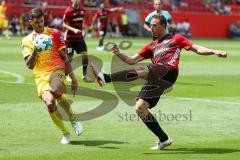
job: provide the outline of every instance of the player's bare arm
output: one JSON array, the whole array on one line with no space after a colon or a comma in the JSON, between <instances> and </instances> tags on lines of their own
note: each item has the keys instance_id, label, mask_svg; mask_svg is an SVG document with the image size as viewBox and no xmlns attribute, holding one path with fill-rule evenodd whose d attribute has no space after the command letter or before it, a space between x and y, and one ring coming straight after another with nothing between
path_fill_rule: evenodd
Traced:
<instances>
[{"instance_id":1,"label":"player's bare arm","mask_svg":"<svg viewBox=\"0 0 240 160\"><path fill-rule=\"evenodd\" d=\"M95 14L92 19L91 27L89 28L93 28L93 26L97 18L97 14Z\"/></svg>"},{"instance_id":2,"label":"player's bare arm","mask_svg":"<svg viewBox=\"0 0 240 160\"><path fill-rule=\"evenodd\" d=\"M25 63L29 69L33 69L36 63L36 61L38 53L34 50L32 54L28 56L24 59L25 61Z\"/></svg>"},{"instance_id":3,"label":"player's bare arm","mask_svg":"<svg viewBox=\"0 0 240 160\"><path fill-rule=\"evenodd\" d=\"M227 56L227 52L225 51L210 49L199 45L193 44L191 48L189 49L196 53L200 55L215 55L219 57L226 58Z\"/></svg>"},{"instance_id":4,"label":"player's bare arm","mask_svg":"<svg viewBox=\"0 0 240 160\"><path fill-rule=\"evenodd\" d=\"M66 74L70 76L72 80L71 89L74 96L77 90L78 86L78 84L77 79L75 73L74 73L70 62L68 58L66 53L65 48L61 50L60 49L60 53L61 57L64 61L65 62Z\"/></svg>"},{"instance_id":5,"label":"player's bare arm","mask_svg":"<svg viewBox=\"0 0 240 160\"><path fill-rule=\"evenodd\" d=\"M112 53L117 56L123 61L128 64L132 65L137 63L145 59L145 58L137 54L135 54L135 55L131 57L124 54L120 52L120 50L118 46L117 45L113 45L111 49L112 49Z\"/></svg>"},{"instance_id":6,"label":"player's bare arm","mask_svg":"<svg viewBox=\"0 0 240 160\"><path fill-rule=\"evenodd\" d=\"M76 34L78 34L82 32L82 31L76 28L70 26L69 23L65 22L63 22L62 27L75 33Z\"/></svg>"},{"instance_id":7,"label":"player's bare arm","mask_svg":"<svg viewBox=\"0 0 240 160\"><path fill-rule=\"evenodd\" d=\"M148 25L145 23L144 22L144 27L147 31L152 32L151 27L150 29L150 25Z\"/></svg>"}]
</instances>

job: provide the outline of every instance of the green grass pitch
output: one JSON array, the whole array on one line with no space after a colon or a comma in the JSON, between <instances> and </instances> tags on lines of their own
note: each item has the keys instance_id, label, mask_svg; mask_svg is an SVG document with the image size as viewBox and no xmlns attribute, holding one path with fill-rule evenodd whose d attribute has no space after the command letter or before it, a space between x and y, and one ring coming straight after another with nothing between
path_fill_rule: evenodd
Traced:
<instances>
[{"instance_id":1,"label":"green grass pitch","mask_svg":"<svg viewBox=\"0 0 240 160\"><path fill-rule=\"evenodd\" d=\"M55 159L60 160L74 160L78 159L85 160L90 160L94 159L99 160L136 160L162 159L167 160L214 160L239 159L240 155L240 129L239 125L240 119L240 56L239 52L240 48L239 41L223 40L193 40L195 43L216 49L227 50L229 54L227 59L218 58L213 56L199 56L192 52L182 51L180 63L180 75L172 91L166 95L162 97L158 105L151 111L157 115L161 125L168 134L173 138L174 142L171 146L164 150L158 151L152 151L148 149L156 142L156 138L137 118L132 107L123 101L117 94L112 84L107 85L102 88L93 83L84 83L81 79L81 67L74 71L78 74L79 84L82 87L98 91L105 91L114 98L109 97L106 101L110 104L117 100L117 107L109 113L94 119L82 122L84 129L84 134L78 137L74 135L73 131L69 124L67 123L70 130L72 143L69 145L61 145L60 142L61 137L60 133L51 121L43 102L37 98L36 88L32 76L31 72L25 65L20 51L21 37L14 37L10 40L0 39L0 46L0 159L19 160L41 160L46 159L51 160ZM68 95L73 102L72 106L76 113L83 113L91 110L98 106L103 101L96 98L81 95L74 97ZM105 52L100 53L95 50L97 43L97 39L87 39L89 54L97 57L103 61L104 70L110 71L112 57L111 53ZM128 38L133 44L133 48L123 51L131 55L135 53L151 39L134 39ZM106 41L120 42L124 39L107 39ZM123 88L127 84L121 84ZM84 88L80 91L84 92ZM128 98L135 97L133 95ZM138 87L132 89L138 89Z\"/></svg>"}]
</instances>

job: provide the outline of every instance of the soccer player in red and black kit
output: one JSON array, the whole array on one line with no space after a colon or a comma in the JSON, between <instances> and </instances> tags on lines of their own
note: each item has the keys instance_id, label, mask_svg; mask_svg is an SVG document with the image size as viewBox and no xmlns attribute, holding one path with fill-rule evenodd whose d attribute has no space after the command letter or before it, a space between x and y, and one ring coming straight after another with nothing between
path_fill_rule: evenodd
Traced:
<instances>
[{"instance_id":1,"label":"soccer player in red and black kit","mask_svg":"<svg viewBox=\"0 0 240 160\"><path fill-rule=\"evenodd\" d=\"M101 3L100 6L101 10L98 10L95 14L93 18L91 28L93 28L93 26L97 18L98 22L97 24L99 35L99 43L97 49L98 50L100 51L104 49L104 38L107 32L108 22L108 16L111 12L120 11L122 10L122 7L118 7L114 8L106 9L104 3Z\"/></svg>"},{"instance_id":2,"label":"soccer player in red and black kit","mask_svg":"<svg viewBox=\"0 0 240 160\"><path fill-rule=\"evenodd\" d=\"M150 149L157 150L164 148L172 143L172 139L164 132L155 118L149 111L149 109L153 108L158 102L163 92L174 84L178 76L178 67L180 56L181 49L190 50L200 55L214 55L220 57L226 58L228 54L224 51L210 49L199 45L194 44L184 37L178 34L172 35L167 34L166 31L167 22L163 15L155 15L150 23L150 27L152 31L153 36L157 36L157 39L150 42L144 47L136 54L132 58L120 52L119 48L116 44L112 46L112 50L113 54L119 57L123 61L128 64L135 64L143 60L147 59L151 59L153 64L150 64L146 66L139 67L110 74L106 74L101 71L98 72L95 66L91 65L92 70L96 78L97 82L101 85L105 83L113 82L118 81L132 81L138 78L146 79L146 82L142 88L139 94L135 105L135 109L138 115L143 121L148 128L159 138L158 144Z\"/></svg>"},{"instance_id":3,"label":"soccer player in red and black kit","mask_svg":"<svg viewBox=\"0 0 240 160\"><path fill-rule=\"evenodd\" d=\"M63 23L63 27L67 29L66 32L66 37L65 37L68 55L69 60L72 61L73 55L75 50L77 54L81 54L82 58L83 72L83 80L87 82L91 82L91 79L87 76L86 75L88 63L87 48L83 35L83 26L85 13L85 9L81 6L80 5L80 0L71 0L72 2L72 6L68 7L65 11L64 14Z\"/></svg>"}]
</instances>

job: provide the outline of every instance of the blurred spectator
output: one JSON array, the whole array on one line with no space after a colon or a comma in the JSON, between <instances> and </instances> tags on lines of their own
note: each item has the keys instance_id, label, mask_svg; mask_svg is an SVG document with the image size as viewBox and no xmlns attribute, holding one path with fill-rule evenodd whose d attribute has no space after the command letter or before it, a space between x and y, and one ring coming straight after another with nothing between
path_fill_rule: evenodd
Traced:
<instances>
[{"instance_id":1,"label":"blurred spectator","mask_svg":"<svg viewBox=\"0 0 240 160\"><path fill-rule=\"evenodd\" d=\"M9 34L8 24L9 24L7 17L8 7L7 8L5 0L2 0L0 3L1 3L0 6L0 33L1 33L8 39L10 39Z\"/></svg>"},{"instance_id":2,"label":"blurred spectator","mask_svg":"<svg viewBox=\"0 0 240 160\"><path fill-rule=\"evenodd\" d=\"M26 35L28 32L28 18L29 18L27 13L22 13L20 16L19 23L20 27L20 31L22 35Z\"/></svg>"},{"instance_id":3,"label":"blurred spectator","mask_svg":"<svg viewBox=\"0 0 240 160\"><path fill-rule=\"evenodd\" d=\"M42 6L43 5L42 1L37 1L29 0L25 0L24 3L24 4L29 5Z\"/></svg>"},{"instance_id":4,"label":"blurred spectator","mask_svg":"<svg viewBox=\"0 0 240 160\"><path fill-rule=\"evenodd\" d=\"M118 22L117 22L116 18L114 18L109 22L108 33L109 31L109 36L112 37L121 37L119 26Z\"/></svg>"},{"instance_id":5,"label":"blurred spectator","mask_svg":"<svg viewBox=\"0 0 240 160\"><path fill-rule=\"evenodd\" d=\"M239 6L240 4L240 0L236 0L236 2Z\"/></svg>"},{"instance_id":6,"label":"blurred spectator","mask_svg":"<svg viewBox=\"0 0 240 160\"><path fill-rule=\"evenodd\" d=\"M165 10L171 11L173 7L172 8L172 4L171 0L162 0L162 3Z\"/></svg>"},{"instance_id":7,"label":"blurred spectator","mask_svg":"<svg viewBox=\"0 0 240 160\"><path fill-rule=\"evenodd\" d=\"M180 6L181 4L181 0L172 0L172 3L176 6Z\"/></svg>"},{"instance_id":8,"label":"blurred spectator","mask_svg":"<svg viewBox=\"0 0 240 160\"><path fill-rule=\"evenodd\" d=\"M169 26L169 34L175 34L176 32L176 24L173 20L172 22Z\"/></svg>"},{"instance_id":9,"label":"blurred spectator","mask_svg":"<svg viewBox=\"0 0 240 160\"><path fill-rule=\"evenodd\" d=\"M188 38L192 37L191 36L190 29L190 24L188 19L185 19L185 20L181 22L173 23L170 28L171 34L177 33L182 35Z\"/></svg>"},{"instance_id":10,"label":"blurred spectator","mask_svg":"<svg viewBox=\"0 0 240 160\"><path fill-rule=\"evenodd\" d=\"M226 14L231 12L231 8L223 3L221 0L212 0L212 6L214 9L216 14Z\"/></svg>"},{"instance_id":11,"label":"blurred spectator","mask_svg":"<svg viewBox=\"0 0 240 160\"><path fill-rule=\"evenodd\" d=\"M116 37L122 37L122 35L120 31L120 24L117 20L116 18L115 21L114 21L116 25L115 28L116 33L115 31L116 34Z\"/></svg>"},{"instance_id":12,"label":"blurred spectator","mask_svg":"<svg viewBox=\"0 0 240 160\"><path fill-rule=\"evenodd\" d=\"M169 25L170 25L172 20L172 16L170 14L167 10L164 10L162 9L163 5L163 0L154 0L153 2L153 6L155 10L153 12L149 13L145 19L144 27L150 34L152 31L150 27L150 24L154 15L158 14L162 14L166 19L167 21L167 25L166 30L168 34L169 32Z\"/></svg>"},{"instance_id":13,"label":"blurred spectator","mask_svg":"<svg viewBox=\"0 0 240 160\"><path fill-rule=\"evenodd\" d=\"M118 0L109 0L110 5L117 6L118 6L120 1Z\"/></svg>"},{"instance_id":14,"label":"blurred spectator","mask_svg":"<svg viewBox=\"0 0 240 160\"><path fill-rule=\"evenodd\" d=\"M238 22L233 22L230 26L230 30L229 28L230 32L230 38L240 38L240 21L236 21Z\"/></svg>"},{"instance_id":15,"label":"blurred spectator","mask_svg":"<svg viewBox=\"0 0 240 160\"><path fill-rule=\"evenodd\" d=\"M102 0L83 0L83 3L85 7L95 7L99 5L101 1Z\"/></svg>"},{"instance_id":16,"label":"blurred spectator","mask_svg":"<svg viewBox=\"0 0 240 160\"><path fill-rule=\"evenodd\" d=\"M128 36L128 17L125 11L124 10L121 16L121 25L120 28L122 29L120 29L123 36Z\"/></svg>"},{"instance_id":17,"label":"blurred spectator","mask_svg":"<svg viewBox=\"0 0 240 160\"><path fill-rule=\"evenodd\" d=\"M62 17L55 17L52 22L51 21L50 27L55 28L61 30L62 23L63 21L62 22Z\"/></svg>"},{"instance_id":18,"label":"blurred spectator","mask_svg":"<svg viewBox=\"0 0 240 160\"><path fill-rule=\"evenodd\" d=\"M203 4L206 5L204 6L208 8L212 6L212 1L210 0L203 0Z\"/></svg>"},{"instance_id":19,"label":"blurred spectator","mask_svg":"<svg viewBox=\"0 0 240 160\"><path fill-rule=\"evenodd\" d=\"M184 35L184 27L183 22L177 22L176 27L176 32L179 34Z\"/></svg>"},{"instance_id":20,"label":"blurred spectator","mask_svg":"<svg viewBox=\"0 0 240 160\"><path fill-rule=\"evenodd\" d=\"M15 15L11 18L10 23L10 24L9 28L12 35L17 35L15 34L20 35L20 27L19 18Z\"/></svg>"},{"instance_id":21,"label":"blurred spectator","mask_svg":"<svg viewBox=\"0 0 240 160\"><path fill-rule=\"evenodd\" d=\"M47 2L43 2L42 5L42 9L44 13L44 21L45 19L44 24L46 26L50 26L51 21L52 23L53 17L53 16L48 9L48 3Z\"/></svg>"},{"instance_id":22,"label":"blurred spectator","mask_svg":"<svg viewBox=\"0 0 240 160\"><path fill-rule=\"evenodd\" d=\"M140 28L140 19L139 12L136 10L126 10L126 13L128 17L128 35L133 37L140 36L141 34L141 32L139 32Z\"/></svg>"},{"instance_id":23,"label":"blurred spectator","mask_svg":"<svg viewBox=\"0 0 240 160\"><path fill-rule=\"evenodd\" d=\"M182 4L181 0L172 0L171 9L172 11L176 11L178 6L179 8L183 3Z\"/></svg>"},{"instance_id":24,"label":"blurred spectator","mask_svg":"<svg viewBox=\"0 0 240 160\"><path fill-rule=\"evenodd\" d=\"M129 3L133 2L133 0L124 0L125 3Z\"/></svg>"},{"instance_id":25,"label":"blurred spectator","mask_svg":"<svg viewBox=\"0 0 240 160\"><path fill-rule=\"evenodd\" d=\"M183 35L188 38L192 37L191 36L190 31L190 24L188 19L185 19L185 20L182 25L183 26L183 30L184 34Z\"/></svg>"},{"instance_id":26,"label":"blurred spectator","mask_svg":"<svg viewBox=\"0 0 240 160\"><path fill-rule=\"evenodd\" d=\"M31 5L33 4L32 0L25 0L24 3L24 4Z\"/></svg>"},{"instance_id":27,"label":"blurred spectator","mask_svg":"<svg viewBox=\"0 0 240 160\"><path fill-rule=\"evenodd\" d=\"M233 1L231 0L221 0L223 4L228 5L234 4L233 3Z\"/></svg>"}]
</instances>

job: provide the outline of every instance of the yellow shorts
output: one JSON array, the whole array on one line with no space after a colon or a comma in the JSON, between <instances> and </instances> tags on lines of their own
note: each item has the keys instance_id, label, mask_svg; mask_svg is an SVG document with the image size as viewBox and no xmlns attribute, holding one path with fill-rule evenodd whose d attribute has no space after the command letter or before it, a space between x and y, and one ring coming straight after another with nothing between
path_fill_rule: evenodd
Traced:
<instances>
[{"instance_id":1,"label":"yellow shorts","mask_svg":"<svg viewBox=\"0 0 240 160\"><path fill-rule=\"evenodd\" d=\"M0 28L7 28L8 26L8 21L4 19L0 19Z\"/></svg>"},{"instance_id":2,"label":"yellow shorts","mask_svg":"<svg viewBox=\"0 0 240 160\"><path fill-rule=\"evenodd\" d=\"M37 87L38 96L41 97L44 91L55 91L59 93L65 93L66 91L66 80L65 73L61 70L56 70L56 71L45 74L42 74L42 75L35 78L35 80Z\"/></svg>"}]
</instances>

